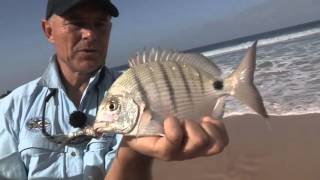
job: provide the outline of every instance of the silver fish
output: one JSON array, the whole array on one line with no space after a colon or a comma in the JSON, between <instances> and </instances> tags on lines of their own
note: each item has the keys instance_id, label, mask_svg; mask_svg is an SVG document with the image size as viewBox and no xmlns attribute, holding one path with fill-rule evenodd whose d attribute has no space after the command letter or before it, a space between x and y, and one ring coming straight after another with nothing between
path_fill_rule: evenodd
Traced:
<instances>
[{"instance_id":1,"label":"silver fish","mask_svg":"<svg viewBox=\"0 0 320 180\"><path fill-rule=\"evenodd\" d=\"M182 53L158 49L147 50L135 56L129 60L130 68L118 78L107 92L102 102L99 107L96 120L93 126L96 132L100 133L107 132L121 133L127 135L138 136L163 135L163 120L169 115L174 116L181 120L189 119L196 120L203 116L210 115L220 119L223 114L224 104L224 97L230 95L234 96L242 102L264 117L268 116L261 97L253 82L255 66L256 48L257 41L248 50L238 67L226 78L222 79L220 70L215 64L205 57L199 54L191 53Z\"/></svg>"}]
</instances>

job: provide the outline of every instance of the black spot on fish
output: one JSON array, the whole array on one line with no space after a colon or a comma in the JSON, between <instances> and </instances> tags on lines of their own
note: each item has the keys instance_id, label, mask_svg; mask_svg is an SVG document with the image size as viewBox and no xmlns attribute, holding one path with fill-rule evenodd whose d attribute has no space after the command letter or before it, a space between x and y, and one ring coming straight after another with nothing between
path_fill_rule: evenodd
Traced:
<instances>
[{"instance_id":1,"label":"black spot on fish","mask_svg":"<svg viewBox=\"0 0 320 180\"><path fill-rule=\"evenodd\" d=\"M223 82L219 80L217 82L216 80L213 84L214 89L217 90L222 90L224 85L223 86Z\"/></svg>"}]
</instances>

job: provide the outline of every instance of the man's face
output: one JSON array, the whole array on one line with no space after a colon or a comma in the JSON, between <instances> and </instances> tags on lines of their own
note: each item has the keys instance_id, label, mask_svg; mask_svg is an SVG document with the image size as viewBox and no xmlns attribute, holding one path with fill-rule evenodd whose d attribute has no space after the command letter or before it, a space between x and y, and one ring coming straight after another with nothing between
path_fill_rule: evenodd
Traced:
<instances>
[{"instance_id":1,"label":"man's face","mask_svg":"<svg viewBox=\"0 0 320 180\"><path fill-rule=\"evenodd\" d=\"M107 52L110 32L111 28L111 17L104 10L93 4L87 4L83 5L79 5L73 8L61 16L54 15L46 22L43 23L47 24L43 26L49 42L53 44L55 48L59 65L63 69L67 68L68 71L82 73L91 73L95 71L104 64Z\"/></svg>"}]
</instances>

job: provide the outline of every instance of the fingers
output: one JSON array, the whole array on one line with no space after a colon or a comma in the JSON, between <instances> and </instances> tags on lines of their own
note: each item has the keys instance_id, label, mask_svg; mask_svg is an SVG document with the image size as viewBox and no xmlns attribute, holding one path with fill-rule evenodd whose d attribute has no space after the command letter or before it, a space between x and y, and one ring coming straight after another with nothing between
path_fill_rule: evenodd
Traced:
<instances>
[{"instance_id":1,"label":"fingers","mask_svg":"<svg viewBox=\"0 0 320 180\"><path fill-rule=\"evenodd\" d=\"M201 156L207 156L216 154L222 152L229 142L229 140L226 129L223 123L217 120L213 120L213 119L209 117L205 117L201 119L200 123L193 121L185 121L184 125L185 133L184 144L183 149L181 154L180 152L180 156L178 159L182 160L184 159L188 159Z\"/></svg>"},{"instance_id":2,"label":"fingers","mask_svg":"<svg viewBox=\"0 0 320 180\"><path fill-rule=\"evenodd\" d=\"M173 117L169 117L164 120L164 130L165 136L168 142L166 143L173 144L181 144L183 137L183 129L182 129L180 121Z\"/></svg>"},{"instance_id":3,"label":"fingers","mask_svg":"<svg viewBox=\"0 0 320 180\"><path fill-rule=\"evenodd\" d=\"M175 160L183 160L201 156L207 156L216 154L221 152L229 142L229 140L226 129L223 123L219 121L213 119L209 117L205 117L201 119L200 123L193 121L185 121L181 122L175 118L171 117L164 120L164 136L142 137L125 138L129 146L136 151L145 155L151 156L158 159L170 161Z\"/></svg>"},{"instance_id":4,"label":"fingers","mask_svg":"<svg viewBox=\"0 0 320 180\"><path fill-rule=\"evenodd\" d=\"M166 160L175 160L181 150L181 146L183 139L183 129L182 129L180 121L175 118L171 117L169 117L164 120L164 130L165 136L160 138L159 139L155 144L154 149L154 153L159 159Z\"/></svg>"},{"instance_id":5,"label":"fingers","mask_svg":"<svg viewBox=\"0 0 320 180\"><path fill-rule=\"evenodd\" d=\"M179 150L183 140L184 134L180 121L177 119L172 117L168 117L164 122L164 128L165 138L163 138L163 145L168 146L168 150L170 151L174 151Z\"/></svg>"},{"instance_id":6,"label":"fingers","mask_svg":"<svg viewBox=\"0 0 320 180\"><path fill-rule=\"evenodd\" d=\"M204 117L201 122L201 126L206 133L209 137L209 143L206 152L202 155L206 156L213 155L222 152L224 148L228 145L229 141L229 140L226 129L223 123L219 121L211 119L210 117Z\"/></svg>"},{"instance_id":7,"label":"fingers","mask_svg":"<svg viewBox=\"0 0 320 180\"><path fill-rule=\"evenodd\" d=\"M197 156L200 156L206 153L208 144L209 144L210 140L208 135L200 125L198 122L190 121L184 121L185 134L183 150L180 159L188 159L193 158Z\"/></svg>"}]
</instances>

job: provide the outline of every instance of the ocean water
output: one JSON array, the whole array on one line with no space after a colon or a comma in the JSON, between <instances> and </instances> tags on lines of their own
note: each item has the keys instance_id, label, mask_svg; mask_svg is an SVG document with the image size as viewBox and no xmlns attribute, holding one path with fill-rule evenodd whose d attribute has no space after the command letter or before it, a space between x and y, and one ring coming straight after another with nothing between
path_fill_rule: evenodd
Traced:
<instances>
[{"instance_id":1,"label":"ocean water","mask_svg":"<svg viewBox=\"0 0 320 180\"><path fill-rule=\"evenodd\" d=\"M257 56L255 78L255 83L263 98L267 110L270 115L293 115L315 113L320 113L320 28L312 28L303 31L291 33L269 38L262 39L258 39ZM203 54L211 59L221 68L225 75L229 74L239 63L244 54L253 41L248 41L226 47L203 52ZM250 114L255 113L232 97L227 97L225 116L235 115Z\"/></svg>"}]
</instances>

